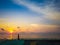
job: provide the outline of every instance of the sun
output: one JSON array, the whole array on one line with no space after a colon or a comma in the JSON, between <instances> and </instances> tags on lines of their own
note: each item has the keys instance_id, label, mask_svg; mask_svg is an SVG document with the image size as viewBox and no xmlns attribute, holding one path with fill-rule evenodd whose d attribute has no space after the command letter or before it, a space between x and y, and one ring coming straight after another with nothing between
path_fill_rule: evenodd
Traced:
<instances>
[{"instance_id":1,"label":"sun","mask_svg":"<svg viewBox=\"0 0 60 45\"><path fill-rule=\"evenodd\" d=\"M9 30L10 33L13 33L13 30Z\"/></svg>"}]
</instances>

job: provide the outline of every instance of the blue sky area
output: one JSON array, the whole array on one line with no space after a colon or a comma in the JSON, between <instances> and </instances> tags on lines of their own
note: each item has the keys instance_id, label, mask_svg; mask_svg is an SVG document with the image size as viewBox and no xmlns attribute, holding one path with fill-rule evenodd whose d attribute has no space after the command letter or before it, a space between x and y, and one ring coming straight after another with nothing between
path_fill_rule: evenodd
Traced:
<instances>
[{"instance_id":1,"label":"blue sky area","mask_svg":"<svg viewBox=\"0 0 60 45\"><path fill-rule=\"evenodd\" d=\"M60 25L60 19L59 21L60 17L60 12L59 14L60 10L60 0L0 0L0 18L3 19L7 19L5 18L10 19L5 21L6 22L10 22L16 20L14 19L18 20L17 22L19 22L19 20L22 20L22 22L26 22L24 23L28 22L30 24L31 23L42 24L46 24L51 25L49 24L56 25Z\"/></svg>"}]
</instances>

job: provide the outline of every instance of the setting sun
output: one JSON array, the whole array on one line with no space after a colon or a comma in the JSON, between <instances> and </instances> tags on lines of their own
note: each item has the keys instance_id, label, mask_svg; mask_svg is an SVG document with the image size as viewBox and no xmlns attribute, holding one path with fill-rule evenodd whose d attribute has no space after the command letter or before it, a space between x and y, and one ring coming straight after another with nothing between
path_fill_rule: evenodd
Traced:
<instances>
[{"instance_id":1,"label":"setting sun","mask_svg":"<svg viewBox=\"0 0 60 45\"><path fill-rule=\"evenodd\" d=\"M11 27L7 30L11 33L13 33L13 28Z\"/></svg>"}]
</instances>

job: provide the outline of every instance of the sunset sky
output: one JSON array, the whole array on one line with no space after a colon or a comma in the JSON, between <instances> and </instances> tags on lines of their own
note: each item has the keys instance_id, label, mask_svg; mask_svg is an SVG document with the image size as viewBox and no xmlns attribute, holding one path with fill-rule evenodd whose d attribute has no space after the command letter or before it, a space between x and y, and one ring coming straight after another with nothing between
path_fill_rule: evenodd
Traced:
<instances>
[{"instance_id":1,"label":"sunset sky","mask_svg":"<svg viewBox=\"0 0 60 45\"><path fill-rule=\"evenodd\" d=\"M2 28L3 28L5 32L44 32L42 33L52 32L58 34L56 33L60 33L60 0L0 0L0 29L0 33L4 31L1 29Z\"/></svg>"}]
</instances>

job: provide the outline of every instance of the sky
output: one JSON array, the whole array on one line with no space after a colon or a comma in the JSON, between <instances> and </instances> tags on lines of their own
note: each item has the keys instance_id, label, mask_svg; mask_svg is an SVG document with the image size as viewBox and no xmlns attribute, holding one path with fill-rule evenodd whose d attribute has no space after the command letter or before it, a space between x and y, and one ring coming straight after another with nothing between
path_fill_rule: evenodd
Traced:
<instances>
[{"instance_id":1,"label":"sky","mask_svg":"<svg viewBox=\"0 0 60 45\"><path fill-rule=\"evenodd\" d=\"M60 0L0 0L0 28L0 32L4 32L3 31L1 28L4 28L4 31L8 32L8 31L11 32L42 32L46 33L49 32L60 33ZM16 27L21 27L19 29Z\"/></svg>"}]
</instances>

